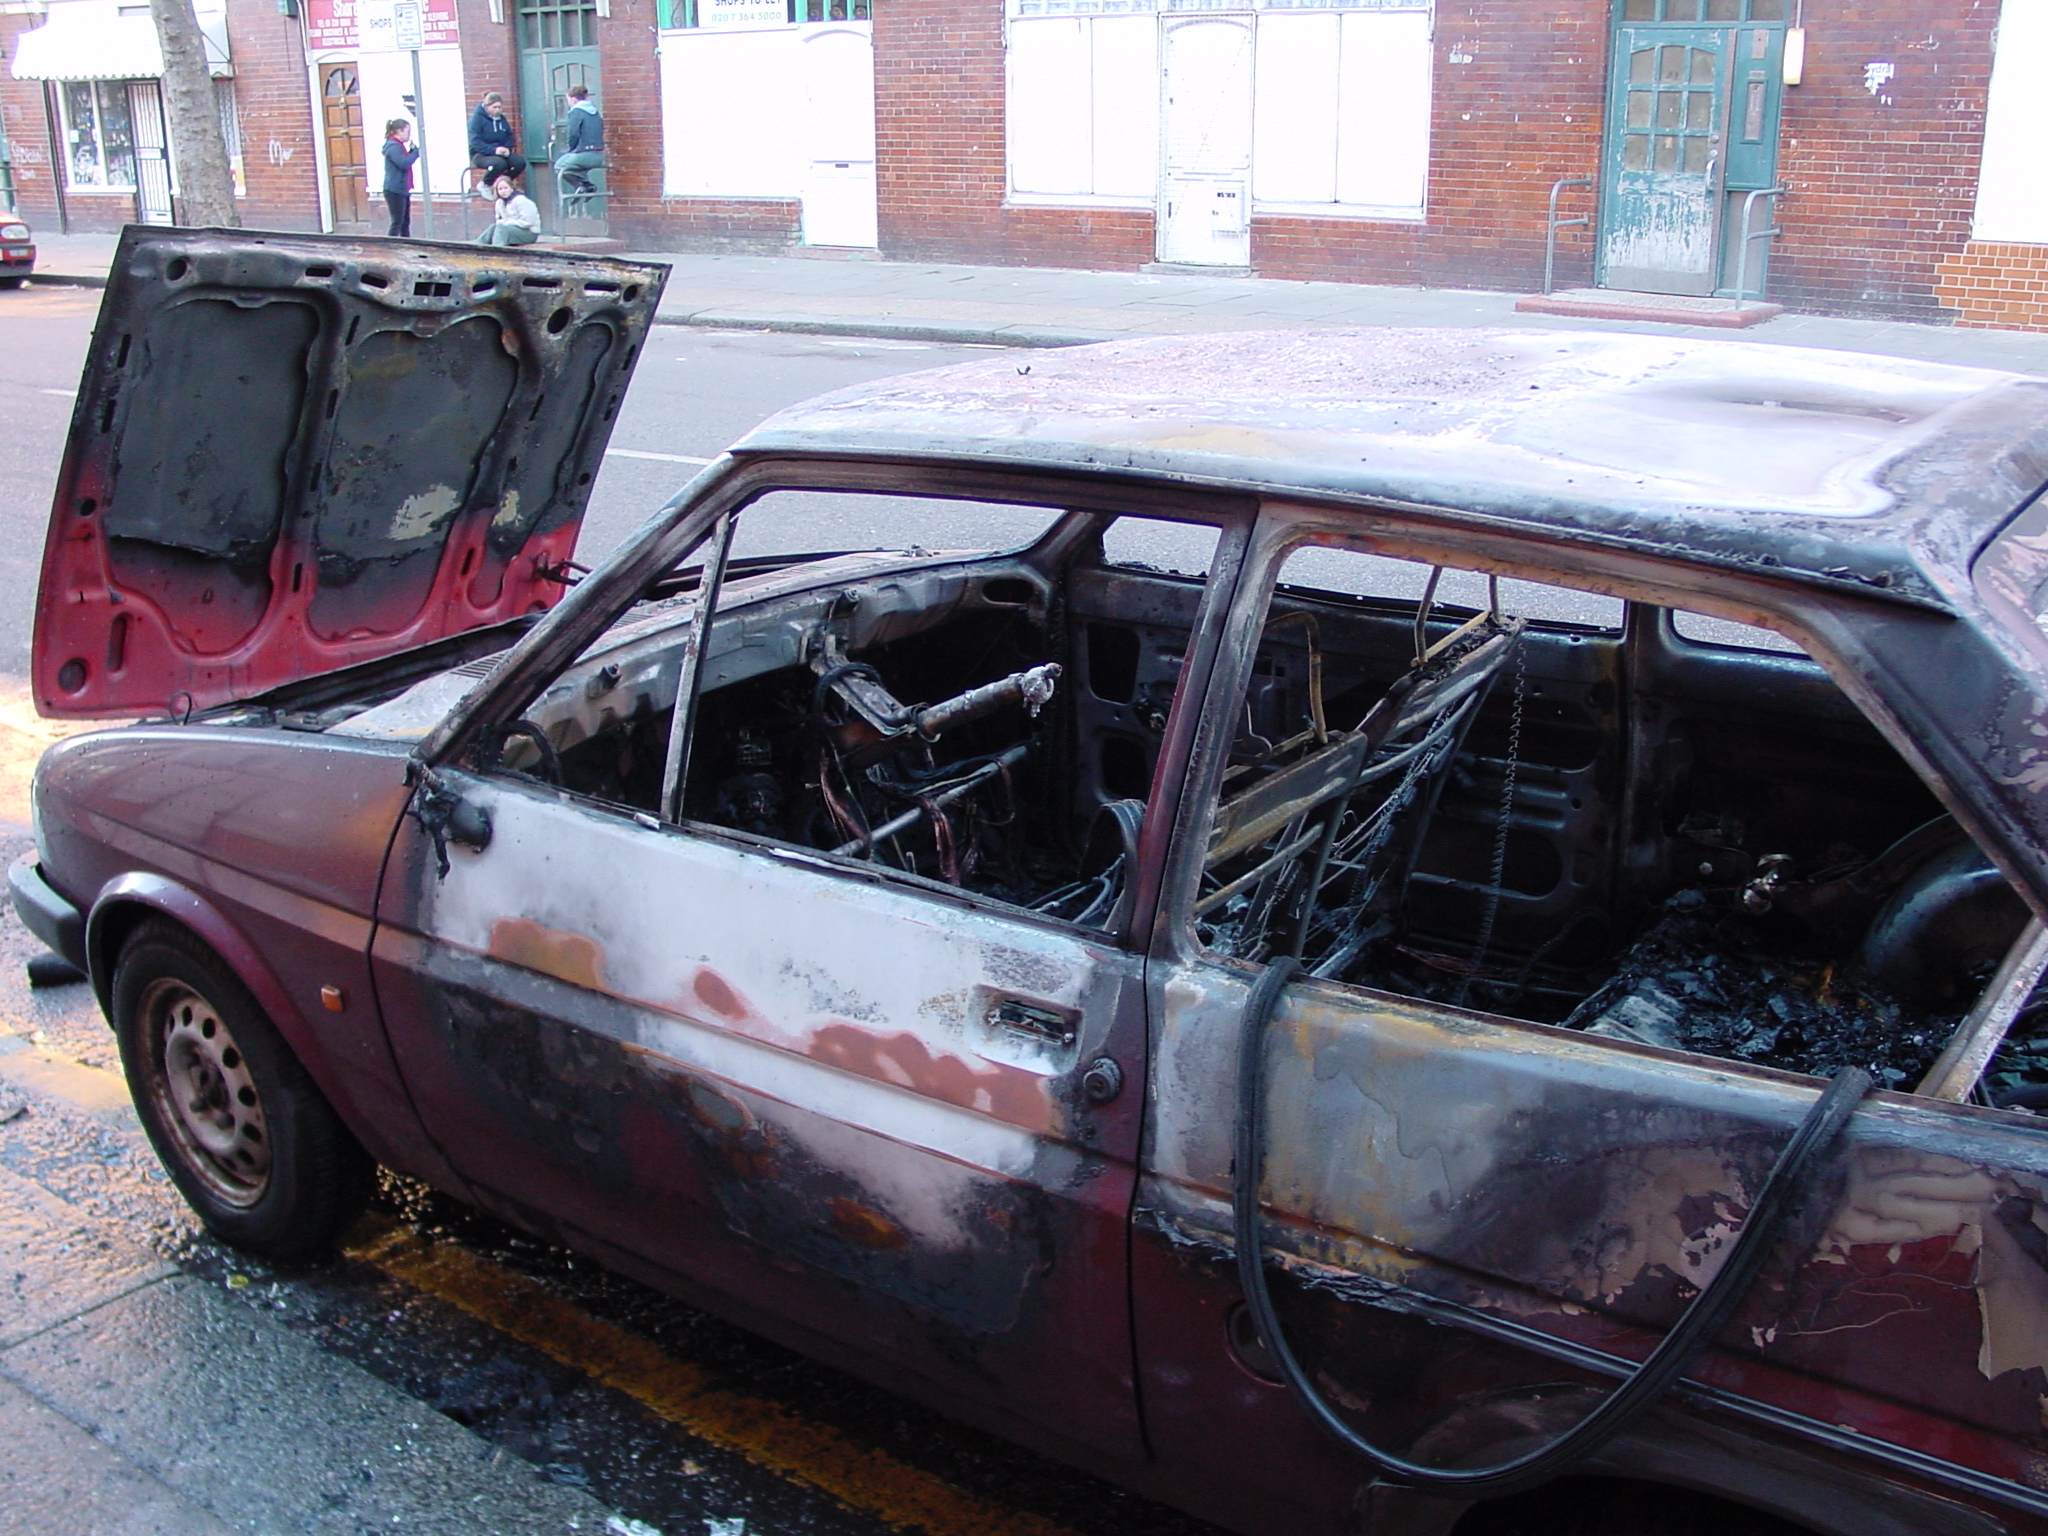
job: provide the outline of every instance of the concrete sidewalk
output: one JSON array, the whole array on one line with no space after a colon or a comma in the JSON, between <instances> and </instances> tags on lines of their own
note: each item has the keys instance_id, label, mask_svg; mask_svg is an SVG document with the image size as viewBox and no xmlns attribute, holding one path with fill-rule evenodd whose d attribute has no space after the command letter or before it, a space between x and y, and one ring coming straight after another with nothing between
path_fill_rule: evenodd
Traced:
<instances>
[{"instance_id":1,"label":"concrete sidewalk","mask_svg":"<svg viewBox=\"0 0 2048 1536\"><path fill-rule=\"evenodd\" d=\"M963 266L915 262L648 252L629 254L672 267L659 318L666 323L724 329L756 329L1008 346L1059 346L1135 335L1245 329L1353 326L1497 326L1527 329L1591 329L1708 337L1727 334L1685 325L1516 313L1512 293L1199 276ZM1845 350L2048 374L2048 334L1940 327L1914 323L1786 314L1740 334L1752 342ZM39 279L103 283L114 246L113 236L40 236Z\"/></svg>"}]
</instances>

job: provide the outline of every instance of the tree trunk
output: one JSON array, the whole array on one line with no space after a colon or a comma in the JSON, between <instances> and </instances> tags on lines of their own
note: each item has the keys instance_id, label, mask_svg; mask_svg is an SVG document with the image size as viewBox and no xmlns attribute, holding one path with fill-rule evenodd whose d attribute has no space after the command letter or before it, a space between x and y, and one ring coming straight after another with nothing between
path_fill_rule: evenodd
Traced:
<instances>
[{"instance_id":1,"label":"tree trunk","mask_svg":"<svg viewBox=\"0 0 2048 1536\"><path fill-rule=\"evenodd\" d=\"M196 226L239 226L232 177L218 107L192 0L150 0L164 63L163 88L169 139L180 191L184 224Z\"/></svg>"}]
</instances>

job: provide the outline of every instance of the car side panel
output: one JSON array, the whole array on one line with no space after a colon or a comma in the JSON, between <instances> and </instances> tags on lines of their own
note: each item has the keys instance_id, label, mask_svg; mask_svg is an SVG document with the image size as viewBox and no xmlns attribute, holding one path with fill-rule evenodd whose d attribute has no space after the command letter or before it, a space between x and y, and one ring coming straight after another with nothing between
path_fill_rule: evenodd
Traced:
<instances>
[{"instance_id":1,"label":"car side panel","mask_svg":"<svg viewBox=\"0 0 2048 1536\"><path fill-rule=\"evenodd\" d=\"M405 752L393 746L249 729L143 726L73 738L46 753L36 783L37 822L46 878L89 911L94 981L104 1005L121 936L144 909L159 912L197 931L242 977L343 1117L381 1160L441 1183L453 1179L417 1122L388 1051L367 971L377 874L408 795ZM339 1010L322 1001L325 986L338 989Z\"/></svg>"},{"instance_id":2,"label":"car side panel","mask_svg":"<svg viewBox=\"0 0 2048 1536\"><path fill-rule=\"evenodd\" d=\"M1268 1246L1289 1338L1327 1390L1379 1441L1425 1458L1486 1463L1507 1455L1535 1412L1549 1431L1576 1420L1606 1375L1585 1365L1593 1355L1639 1359L1716 1269L1774 1155L1814 1099L1811 1083L1784 1075L1314 984L1290 992L1269 1041ZM1955 1468L1951 1485L2048 1514L2048 1441L2042 1418L2048 1346L2048 1139L2026 1116L1878 1094L1865 1104L1781 1252L1719 1343L1689 1374L1738 1409L1746 1401L1804 1422L1806 1440L1867 1450L1874 1472L1922 1457ZM1168 1250L1191 1281L1228 1258L1235 1047L1245 988L1221 967L1188 967L1165 986L1152 1111L1150 1176L1141 1184L1138 1249ZM1167 1375L1195 1373L1195 1341L1214 1354L1214 1327L1183 1338L1151 1332L1139 1308L1151 1424L1167 1456L1214 1454L1177 1439L1159 1387Z\"/></svg>"}]
</instances>

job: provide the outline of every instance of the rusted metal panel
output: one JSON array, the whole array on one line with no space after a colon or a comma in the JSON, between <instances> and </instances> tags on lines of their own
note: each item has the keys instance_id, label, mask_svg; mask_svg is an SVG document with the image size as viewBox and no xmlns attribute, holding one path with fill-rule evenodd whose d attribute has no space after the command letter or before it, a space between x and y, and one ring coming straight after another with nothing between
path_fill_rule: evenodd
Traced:
<instances>
[{"instance_id":1,"label":"rusted metal panel","mask_svg":"<svg viewBox=\"0 0 2048 1536\"><path fill-rule=\"evenodd\" d=\"M547 607L555 600L603 449L667 271L648 264L549 253L346 238L133 228L124 232L87 360L49 524L33 660L38 708L49 714L102 716L203 708Z\"/></svg>"},{"instance_id":2,"label":"rusted metal panel","mask_svg":"<svg viewBox=\"0 0 2048 1536\"><path fill-rule=\"evenodd\" d=\"M1625 1359L1637 1356L1714 1270L1768 1163L1812 1093L1791 1076L1622 1045L1567 1032L1310 986L1289 1003L1272 1055L1268 1186L1274 1249L1308 1293L1400 1319L1408 1292ZM1865 1111L1783 1269L1751 1301L1694 1380L1910 1450L1936 1443L1959 1465L2048 1493L2048 1441L2037 1384L2048 1363L2048 1142L2020 1117L1883 1095ZM1141 1192L1142 1219L1176 1242L1214 1251L1229 1248L1230 1089L1218 1065L1232 1057L1244 989L1221 969L1184 972L1170 984L1155 1056L1154 1161ZM1342 1327L1324 1318L1316 1367L1339 1384L1374 1374L1369 1354L1347 1358Z\"/></svg>"},{"instance_id":3,"label":"rusted metal panel","mask_svg":"<svg viewBox=\"0 0 2048 1536\"><path fill-rule=\"evenodd\" d=\"M429 1118L464 1176L537 1205L704 1284L775 1304L810 1327L884 1353L949 1392L1001 1387L1015 1411L1069 1437L1135 1445L1126 1320L1101 1300L1124 1292L1121 1237L1135 1152L1135 1106L1091 1106L1078 1087L1088 1062L1108 1052L1140 1067L1135 961L1071 932L863 877L816 859L674 830L657 832L534 789L454 775L457 791L490 815L489 847L454 854L442 879L429 841L408 829L386 882L376 956L400 1058ZM1077 1022L1068 1042L1003 1026L998 1005L1014 1000Z\"/></svg>"}]
</instances>

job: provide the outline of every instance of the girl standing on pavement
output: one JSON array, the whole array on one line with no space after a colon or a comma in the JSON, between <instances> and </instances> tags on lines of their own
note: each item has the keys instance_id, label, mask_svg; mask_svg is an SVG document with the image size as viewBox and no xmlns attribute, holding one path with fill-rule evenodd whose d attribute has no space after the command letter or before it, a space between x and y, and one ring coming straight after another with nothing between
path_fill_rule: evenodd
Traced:
<instances>
[{"instance_id":1,"label":"girl standing on pavement","mask_svg":"<svg viewBox=\"0 0 2048 1536\"><path fill-rule=\"evenodd\" d=\"M385 163L383 192L390 214L390 226L386 234L393 237L410 237L410 211L414 164L419 157L419 148L411 143L411 123L402 118L387 120L385 141L382 148Z\"/></svg>"}]
</instances>

